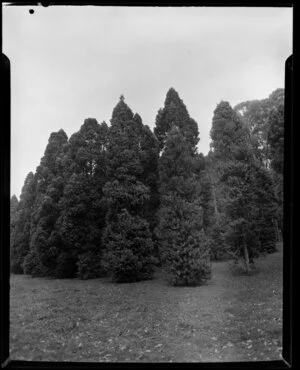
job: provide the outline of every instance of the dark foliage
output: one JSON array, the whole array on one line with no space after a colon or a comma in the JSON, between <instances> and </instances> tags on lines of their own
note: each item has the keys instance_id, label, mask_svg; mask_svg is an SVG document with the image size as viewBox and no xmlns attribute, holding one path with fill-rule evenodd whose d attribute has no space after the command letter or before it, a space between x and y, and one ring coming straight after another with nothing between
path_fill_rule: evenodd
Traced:
<instances>
[{"instance_id":1,"label":"dark foliage","mask_svg":"<svg viewBox=\"0 0 300 370\"><path fill-rule=\"evenodd\" d=\"M153 254L153 244L149 227L147 221L137 216L133 216L125 209L118 214L116 219L108 224L103 237L103 241L106 247L106 254L104 258L104 263L106 267L112 274L114 281L119 282L131 282L148 279L152 278L154 261Z\"/></svg>"},{"instance_id":2,"label":"dark foliage","mask_svg":"<svg viewBox=\"0 0 300 370\"><path fill-rule=\"evenodd\" d=\"M173 126L177 126L178 128L182 129L191 145L191 148L195 148L199 140L198 135L198 127L197 122L190 117L186 107L183 102L180 98L177 92L174 88L170 88L167 93L164 105L164 108L159 110L156 119L155 125L154 132L160 143L160 148L163 149L167 138L167 134Z\"/></svg>"},{"instance_id":3,"label":"dark foliage","mask_svg":"<svg viewBox=\"0 0 300 370\"><path fill-rule=\"evenodd\" d=\"M265 252L271 252L275 250L276 232L274 228L274 222L276 215L276 206L273 186L270 172L254 157L250 139L251 135L249 129L226 102L222 102L216 107L211 134L212 140L213 156L217 159L220 172L219 181L225 185L225 213L227 221L225 231L225 240L230 252L237 258L243 259L247 273L250 269L250 264L254 262L254 258Z\"/></svg>"},{"instance_id":4,"label":"dark foliage","mask_svg":"<svg viewBox=\"0 0 300 370\"><path fill-rule=\"evenodd\" d=\"M138 114L134 114L125 102L123 95L113 111L110 128L104 121L100 124L93 118L86 119L78 131L69 138L63 130L51 134L43 156L35 173L29 173L25 180L19 202L16 196L11 197L10 252L11 273L60 278L96 278L109 274L118 282L130 282L149 279L153 276L154 265L162 266L170 283L174 285L198 285L210 278L210 259L221 260L234 257L243 260L248 273L257 256L275 251L275 242L280 239L279 230L283 230L283 185L284 89L277 89L266 99L240 103L233 110L228 102L220 101L214 112L211 131L211 149L207 156L198 153L199 132L197 122L191 118L185 105L173 87L167 92L164 107L158 111L154 134Z\"/></svg>"},{"instance_id":5,"label":"dark foliage","mask_svg":"<svg viewBox=\"0 0 300 370\"><path fill-rule=\"evenodd\" d=\"M100 255L102 250L102 246L101 242L107 208L102 189L106 181L106 149L107 143L108 127L105 122L99 125L96 120L91 118L85 120L79 131L71 136L68 145L66 154L64 159L67 173L63 194L59 202L60 211L60 215L57 221L58 232L62 242L62 252L72 256L71 260L79 267L77 274L80 278L94 277L95 273L95 268L94 264L86 265L86 257L92 255ZM78 255L80 259L77 264Z\"/></svg>"},{"instance_id":6,"label":"dark foliage","mask_svg":"<svg viewBox=\"0 0 300 370\"><path fill-rule=\"evenodd\" d=\"M107 168L108 180L103 189L110 210L107 215L105 232L103 236L103 244L106 250L104 259L114 279L118 282L130 282L150 278L153 272L153 244L149 224L144 217L144 207L149 204L150 196L150 188L147 184L142 162L151 164L151 156L149 156L149 149L146 144L145 135L150 136L148 129L143 126L140 117L134 115L122 97L114 109L112 115L107 152Z\"/></svg>"},{"instance_id":7,"label":"dark foliage","mask_svg":"<svg viewBox=\"0 0 300 370\"><path fill-rule=\"evenodd\" d=\"M159 114L159 119L155 130L161 143L163 150L159 164L161 205L158 215L158 225L156 229L156 233L160 246L161 259L167 278L172 285L198 285L206 281L210 276L209 252L203 226L203 211L200 200L200 180L201 158L196 153L196 144L198 140L198 130L196 125L194 130L191 130L189 114L175 90L170 89L167 95L164 108Z\"/></svg>"},{"instance_id":8,"label":"dark foliage","mask_svg":"<svg viewBox=\"0 0 300 370\"><path fill-rule=\"evenodd\" d=\"M60 252L61 241L58 235L56 222L60 214L60 209L58 203L63 194L64 182L64 171L63 160L68 138L64 131L62 130L51 134L43 157L40 164L37 168L36 175L36 197L31 216L32 216L30 232L30 252L35 257L31 259L31 264L35 262L45 267L47 275L51 276L55 275L56 266L56 262ZM38 265L35 271L39 271Z\"/></svg>"},{"instance_id":9,"label":"dark foliage","mask_svg":"<svg viewBox=\"0 0 300 370\"><path fill-rule=\"evenodd\" d=\"M36 184L35 177L31 171L26 177L19 202L17 200L14 196L11 201L11 221L10 254L10 264L11 272L18 274L23 274L23 267L22 267L25 257L29 251L30 235L30 229L31 215L36 193Z\"/></svg>"},{"instance_id":10,"label":"dark foliage","mask_svg":"<svg viewBox=\"0 0 300 370\"><path fill-rule=\"evenodd\" d=\"M90 251L89 249L89 251L78 256L77 267L77 276L81 279L90 279L102 277L104 274L105 276L106 271L103 265L101 257L99 254L95 254Z\"/></svg>"}]
</instances>

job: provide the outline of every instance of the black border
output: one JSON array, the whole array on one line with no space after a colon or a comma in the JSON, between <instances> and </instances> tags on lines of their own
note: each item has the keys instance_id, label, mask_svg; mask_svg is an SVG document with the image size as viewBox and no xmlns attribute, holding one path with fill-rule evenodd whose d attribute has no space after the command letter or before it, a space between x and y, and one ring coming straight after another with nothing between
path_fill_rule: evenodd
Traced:
<instances>
[{"instance_id":1,"label":"black border","mask_svg":"<svg viewBox=\"0 0 300 370\"><path fill-rule=\"evenodd\" d=\"M285 272L283 276L283 337L284 341L283 352L283 358L289 363L291 363L292 353L292 289L293 255L293 217L292 212L293 190L293 151L295 138L293 134L293 89L293 56L291 56L286 60L285 73L285 123L284 170L284 239L283 267Z\"/></svg>"},{"instance_id":2,"label":"black border","mask_svg":"<svg viewBox=\"0 0 300 370\"><path fill-rule=\"evenodd\" d=\"M295 342L292 331L293 323L292 299L293 245L293 227L294 217L293 213L294 193L294 157L295 139L294 135L295 115L294 103L295 99L295 59L297 55L294 49L294 55L287 59L285 67L285 124L284 173L284 248L283 261L284 267L283 290L283 361L236 362L184 364L168 363L120 363L58 362L14 361L9 361L9 247L9 236L10 222L9 218L10 202L10 120L11 116L10 105L11 101L10 82L11 69L9 59L2 53L1 58L1 115L2 119L1 136L1 210L1 288L1 367L11 369L75 369L86 368L90 369L109 368L135 368L153 365L165 368L176 365L196 367L211 369L247 369L251 368L264 369L286 369L292 367L292 347ZM110 6L193 6L232 7L236 6L247 7L293 7L294 16L293 27L293 34L295 38L297 24L295 17L297 8L294 1L275 0L271 1L228 1L224 0L212 1L193 1L179 2L167 0L158 1L110 1L92 2L75 1L53 2L45 1L40 3L36 2L10 2L10 6L36 6L40 4L54 6L77 6L81 5ZM1 21L1 52L2 50L2 7L0 11Z\"/></svg>"},{"instance_id":3,"label":"black border","mask_svg":"<svg viewBox=\"0 0 300 370\"><path fill-rule=\"evenodd\" d=\"M1 139L1 165L0 169L1 173L0 191L1 195L1 205L0 209L1 219L0 231L1 249L1 331L1 364L3 364L9 356L9 274L9 248L6 247L9 246L10 214L10 131L10 60L2 53L1 58L1 115L4 119L2 123L1 131L0 135Z\"/></svg>"}]
</instances>

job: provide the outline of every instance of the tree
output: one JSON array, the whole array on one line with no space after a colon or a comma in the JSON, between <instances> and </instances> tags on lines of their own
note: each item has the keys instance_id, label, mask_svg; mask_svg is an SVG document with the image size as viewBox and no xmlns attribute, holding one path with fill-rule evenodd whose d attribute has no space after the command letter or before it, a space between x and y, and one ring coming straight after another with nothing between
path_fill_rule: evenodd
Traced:
<instances>
[{"instance_id":1,"label":"tree","mask_svg":"<svg viewBox=\"0 0 300 370\"><path fill-rule=\"evenodd\" d=\"M114 281L119 282L132 282L151 278L153 274L153 244L148 222L144 219L138 216L131 215L126 208L117 214L117 219L109 223L105 231L103 238L105 241L107 250L106 259L108 265L107 267L113 274Z\"/></svg>"},{"instance_id":2,"label":"tree","mask_svg":"<svg viewBox=\"0 0 300 370\"><path fill-rule=\"evenodd\" d=\"M13 195L10 200L10 212L11 220L15 215L17 210L18 204L19 202L17 197L15 196L17 195Z\"/></svg>"},{"instance_id":3,"label":"tree","mask_svg":"<svg viewBox=\"0 0 300 370\"><path fill-rule=\"evenodd\" d=\"M233 158L239 160L247 160L253 155L252 151L251 138L248 127L242 123L237 114L234 112L229 103L225 101L221 101L217 106L214 112L210 134L212 140L211 147L215 158L224 162Z\"/></svg>"},{"instance_id":4,"label":"tree","mask_svg":"<svg viewBox=\"0 0 300 370\"><path fill-rule=\"evenodd\" d=\"M243 258L246 272L250 272L250 265L258 255L265 251L275 251L275 242L274 238L275 232L273 220L275 216L274 207L274 190L270 174L253 155L253 150L250 131L227 102L221 102L217 107L214 114L211 132L213 155L219 162L220 182L226 186L223 195L225 199L225 211L227 222L225 237L231 253L237 258Z\"/></svg>"},{"instance_id":5,"label":"tree","mask_svg":"<svg viewBox=\"0 0 300 370\"><path fill-rule=\"evenodd\" d=\"M95 119L90 118L85 120L79 131L71 136L68 143L68 148L64 159L67 175L63 195L60 200L59 205L61 212L57 223L59 235L63 243L63 251L76 265L77 275L81 278L93 278L101 276L104 272L100 261L101 259L102 247L101 241L103 229L105 225L106 205L103 196L102 188L106 181L106 153L108 126L104 121L100 126Z\"/></svg>"},{"instance_id":6,"label":"tree","mask_svg":"<svg viewBox=\"0 0 300 370\"><path fill-rule=\"evenodd\" d=\"M13 230L16 225L17 218L17 214L18 206L19 202L16 196L17 195L13 195L10 200L10 235L12 235Z\"/></svg>"},{"instance_id":7,"label":"tree","mask_svg":"<svg viewBox=\"0 0 300 370\"><path fill-rule=\"evenodd\" d=\"M234 108L241 116L244 121L250 128L252 135L255 151L255 155L267 168L271 168L274 172L272 174L275 186L275 191L277 199L277 222L282 233L283 229L283 159L284 137L284 89L280 88L272 92L267 99L249 101L240 103Z\"/></svg>"},{"instance_id":8,"label":"tree","mask_svg":"<svg viewBox=\"0 0 300 370\"><path fill-rule=\"evenodd\" d=\"M62 130L51 134L45 152L37 169L36 174L36 196L32 212L32 217L30 231L30 252L27 257L24 266L27 273L38 276L42 275L55 276L55 273L62 243L58 233L56 222L60 214L59 201L63 194L64 182L64 172L63 159L68 139L66 133Z\"/></svg>"},{"instance_id":9,"label":"tree","mask_svg":"<svg viewBox=\"0 0 300 370\"><path fill-rule=\"evenodd\" d=\"M163 266L169 281L172 285L197 285L206 281L210 276L209 252L203 226L203 210L201 206L200 191L200 180L201 158L197 155L196 146L198 140L198 129L195 121L191 121L188 112L174 89L170 89L167 95L164 109L159 111L155 132L161 142L162 154L159 161L159 168L161 205L158 214L158 225L156 229L156 234L160 244L160 250Z\"/></svg>"},{"instance_id":10,"label":"tree","mask_svg":"<svg viewBox=\"0 0 300 370\"><path fill-rule=\"evenodd\" d=\"M272 110L269 115L268 120L269 131L268 134L268 142L270 146L270 152L271 168L279 174L283 174L284 155L284 105L282 104Z\"/></svg>"},{"instance_id":11,"label":"tree","mask_svg":"<svg viewBox=\"0 0 300 370\"><path fill-rule=\"evenodd\" d=\"M207 231L210 227L213 221L214 216L215 212L215 207L213 189L212 183L209 176L208 169L204 168L201 173L200 179L201 189L201 204L203 211L203 226L205 231Z\"/></svg>"},{"instance_id":12,"label":"tree","mask_svg":"<svg viewBox=\"0 0 300 370\"><path fill-rule=\"evenodd\" d=\"M143 159L148 156L144 147L143 149L141 135L142 123L139 117L133 115L132 111L124 101L125 97L121 96L120 101L113 110L107 148L107 170L108 180L103 189L109 208L106 219L106 225L102 242L106 249L104 260L115 281L120 282L131 282L151 278L153 271L153 244L148 222L143 217L143 207L150 197L150 189L143 181Z\"/></svg>"},{"instance_id":13,"label":"tree","mask_svg":"<svg viewBox=\"0 0 300 370\"><path fill-rule=\"evenodd\" d=\"M275 208L274 209L275 201L272 196L273 186L269 173L261 165L247 164L235 161L227 168L222 180L225 181L229 189L227 200L226 215L229 220L226 233L228 244L235 258L242 258L245 264L245 272L250 273L250 263L254 264L254 259L263 253L274 252L275 248L276 235L274 222Z\"/></svg>"},{"instance_id":14,"label":"tree","mask_svg":"<svg viewBox=\"0 0 300 370\"><path fill-rule=\"evenodd\" d=\"M36 194L36 183L34 174L31 171L26 177L22 190L19 203L15 196L12 197L11 202L11 225L10 248L10 254L11 272L23 274L23 269L22 265L26 256L29 252L30 230L31 214Z\"/></svg>"},{"instance_id":15,"label":"tree","mask_svg":"<svg viewBox=\"0 0 300 370\"><path fill-rule=\"evenodd\" d=\"M143 124L141 117L136 113L133 118L133 122L135 127L136 133L139 138L140 156L140 160L142 168L142 173L136 177L149 188L149 200L145 201L143 206L142 215L149 223L151 231L153 231L156 225L156 215L159 205L158 182L158 170L159 148L159 143L155 135L153 134L148 126Z\"/></svg>"},{"instance_id":16,"label":"tree","mask_svg":"<svg viewBox=\"0 0 300 370\"><path fill-rule=\"evenodd\" d=\"M198 126L196 121L190 117L185 105L174 88L170 88L167 93L164 105L164 108L159 110L156 119L156 125L154 129L154 132L160 144L160 148L163 149L166 141L167 134L173 126L176 126L184 131L187 138L190 143L192 148L196 148L196 146L199 140L198 135Z\"/></svg>"},{"instance_id":17,"label":"tree","mask_svg":"<svg viewBox=\"0 0 300 370\"><path fill-rule=\"evenodd\" d=\"M256 157L261 161L263 165L269 168L272 157L270 150L269 136L270 124L269 117L272 111L277 110L279 107L284 105L284 89L280 88L272 92L267 99L249 101L243 102L236 105L234 109L242 118L252 134L252 138Z\"/></svg>"}]
</instances>

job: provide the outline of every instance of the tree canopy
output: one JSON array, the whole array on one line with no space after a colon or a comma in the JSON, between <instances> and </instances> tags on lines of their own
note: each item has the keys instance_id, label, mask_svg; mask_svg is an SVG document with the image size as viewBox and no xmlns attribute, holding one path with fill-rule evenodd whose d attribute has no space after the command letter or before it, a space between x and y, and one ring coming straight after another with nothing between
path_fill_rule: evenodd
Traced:
<instances>
[{"instance_id":1,"label":"tree canopy","mask_svg":"<svg viewBox=\"0 0 300 370\"><path fill-rule=\"evenodd\" d=\"M132 282L152 278L155 264L162 268L168 281L174 285L197 285L209 280L211 273L211 260L235 258L244 262L246 272L250 271L256 257L274 251L283 221L283 195L284 89L277 89L265 99L243 102L232 108L229 102L223 101L218 103L213 113L210 151L206 156L198 152L199 135L198 124L189 114L186 106L175 89L170 87L166 95L163 107L158 110L153 131L142 120L141 116L131 110L122 94L112 112L110 123L100 123L94 118L86 118L79 129L68 138L63 129L52 133L36 171L27 174L19 201L15 195L11 199L10 252L11 272L58 278L96 278L109 275L117 282Z\"/></svg>"}]
</instances>

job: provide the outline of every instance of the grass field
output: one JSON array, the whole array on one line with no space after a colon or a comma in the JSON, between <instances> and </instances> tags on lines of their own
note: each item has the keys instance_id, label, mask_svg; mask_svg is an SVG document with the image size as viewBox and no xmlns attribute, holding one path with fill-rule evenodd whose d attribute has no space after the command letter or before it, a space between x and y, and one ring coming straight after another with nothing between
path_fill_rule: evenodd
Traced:
<instances>
[{"instance_id":1,"label":"grass field","mask_svg":"<svg viewBox=\"0 0 300 370\"><path fill-rule=\"evenodd\" d=\"M52 280L11 275L10 326L10 343L11 359L16 360L47 361L85 361L176 362L277 360L281 358L282 334L282 246L278 245L279 251L257 261L258 273L251 276L235 275L229 270L228 262L214 262L212 278L206 285L199 287L173 287L167 286L158 270L153 280L144 282L116 285L107 278L84 281L75 279L59 280Z\"/></svg>"}]
</instances>

